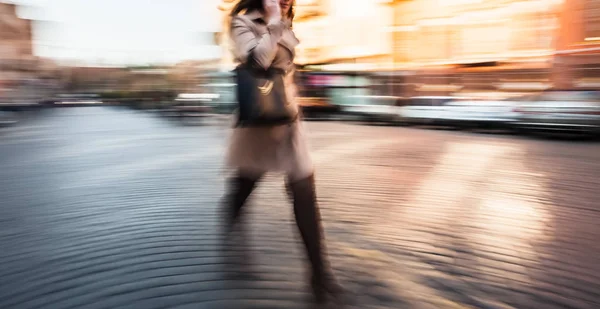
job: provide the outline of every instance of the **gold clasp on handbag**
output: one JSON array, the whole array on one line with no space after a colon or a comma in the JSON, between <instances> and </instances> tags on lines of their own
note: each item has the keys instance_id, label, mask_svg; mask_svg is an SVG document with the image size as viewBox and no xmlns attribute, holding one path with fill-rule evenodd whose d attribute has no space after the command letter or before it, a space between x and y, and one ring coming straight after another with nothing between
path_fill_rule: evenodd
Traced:
<instances>
[{"instance_id":1,"label":"gold clasp on handbag","mask_svg":"<svg viewBox=\"0 0 600 309\"><path fill-rule=\"evenodd\" d=\"M272 91L273 87L273 81L267 81L264 86L258 86L259 91L264 95L267 95Z\"/></svg>"}]
</instances>

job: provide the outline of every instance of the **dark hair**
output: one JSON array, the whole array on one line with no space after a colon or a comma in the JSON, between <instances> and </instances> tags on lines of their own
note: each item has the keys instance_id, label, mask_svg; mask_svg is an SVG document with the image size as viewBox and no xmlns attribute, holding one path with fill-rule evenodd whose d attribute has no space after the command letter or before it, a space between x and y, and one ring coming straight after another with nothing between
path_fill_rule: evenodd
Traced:
<instances>
[{"instance_id":1,"label":"dark hair","mask_svg":"<svg viewBox=\"0 0 600 309\"><path fill-rule=\"evenodd\" d=\"M258 10L264 13L263 0L240 0L237 5L235 5L230 14L231 17L236 16L243 11L247 11ZM291 20L293 20L295 14L294 9L295 2L293 0L287 17Z\"/></svg>"}]
</instances>

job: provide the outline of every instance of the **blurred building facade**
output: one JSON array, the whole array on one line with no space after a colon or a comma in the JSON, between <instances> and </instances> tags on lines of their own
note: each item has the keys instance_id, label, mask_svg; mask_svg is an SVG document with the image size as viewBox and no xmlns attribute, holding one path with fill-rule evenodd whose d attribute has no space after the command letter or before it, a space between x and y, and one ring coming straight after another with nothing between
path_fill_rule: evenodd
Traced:
<instances>
[{"instance_id":1,"label":"blurred building facade","mask_svg":"<svg viewBox=\"0 0 600 309\"><path fill-rule=\"evenodd\" d=\"M122 68L83 67L61 67L60 72L60 80L63 90L70 93L99 93L107 91L121 91L128 90L129 84L129 76L126 69Z\"/></svg>"},{"instance_id":2,"label":"blurred building facade","mask_svg":"<svg viewBox=\"0 0 600 309\"><path fill-rule=\"evenodd\" d=\"M417 80L413 82L423 90L443 85L454 85L449 90L453 91L460 89L464 92L498 91L531 91L547 89L552 86L550 75L560 21L561 0L456 0L452 1L434 0L415 0L413 1L392 1L391 5L395 13L395 21L392 29L394 40L394 62L401 68L415 68Z\"/></svg>"},{"instance_id":3,"label":"blurred building facade","mask_svg":"<svg viewBox=\"0 0 600 309\"><path fill-rule=\"evenodd\" d=\"M171 66L105 67L60 67L60 82L65 92L78 93L96 93L127 92L131 93L142 92L162 92L171 91L180 93L197 91L204 83L208 82L207 77L219 69L220 59L211 59L199 61L193 60L181 62Z\"/></svg>"},{"instance_id":4,"label":"blurred building facade","mask_svg":"<svg viewBox=\"0 0 600 309\"><path fill-rule=\"evenodd\" d=\"M434 0L417 0L413 1L394 1L392 5L396 17L393 29L395 46L394 59L399 64L415 64L420 66L436 64L459 64L520 61L527 60L533 62L546 60L553 52L560 7L558 0L456 0L452 1Z\"/></svg>"},{"instance_id":5,"label":"blurred building facade","mask_svg":"<svg viewBox=\"0 0 600 309\"><path fill-rule=\"evenodd\" d=\"M337 0L296 0L296 16L293 27L296 34L301 41L297 49L297 55L296 62L301 65L316 64L344 64L351 68L364 68L366 63L372 63L379 64L392 62L392 48L391 33L384 30L392 21L393 13L386 4L386 1L365 0L359 1ZM234 62L231 55L231 43L229 35L229 13L238 0L222 0L219 6L222 16L222 31L219 36L218 43L223 50L221 63L224 70L232 68Z\"/></svg>"},{"instance_id":6,"label":"blurred building facade","mask_svg":"<svg viewBox=\"0 0 600 309\"><path fill-rule=\"evenodd\" d=\"M297 63L302 65L313 64L328 64L331 70L361 70L390 67L393 63L393 48L392 33L387 30L393 21L394 15L387 1L379 0L351 1L344 0L297 0L296 17L294 24L294 31L302 42L298 47L298 54Z\"/></svg>"},{"instance_id":7,"label":"blurred building facade","mask_svg":"<svg viewBox=\"0 0 600 309\"><path fill-rule=\"evenodd\" d=\"M17 16L16 5L7 3L0 2L0 97L6 100L16 96L16 94L23 83L22 81L33 77L36 67L35 57L33 55L32 29L30 20L21 19Z\"/></svg>"},{"instance_id":8,"label":"blurred building facade","mask_svg":"<svg viewBox=\"0 0 600 309\"><path fill-rule=\"evenodd\" d=\"M32 25L30 20L22 19L17 16L16 5L7 3L0 2L0 39L2 43L0 46L0 60L2 60L4 64L11 64L11 61L26 60L30 60L33 58Z\"/></svg>"},{"instance_id":9,"label":"blurred building facade","mask_svg":"<svg viewBox=\"0 0 600 309\"><path fill-rule=\"evenodd\" d=\"M312 69L340 71L387 71L404 72L401 84L413 85L413 93L461 92L484 92L489 91L522 92L536 91L557 87L600 87L600 0L296 0L296 17L293 28L302 43L298 46L296 62ZM228 14L237 0L223 0L220 7L223 14L223 31L219 43L223 49L222 65L232 67L228 29Z\"/></svg>"},{"instance_id":10,"label":"blurred building facade","mask_svg":"<svg viewBox=\"0 0 600 309\"><path fill-rule=\"evenodd\" d=\"M18 8L15 4L0 2L0 103L32 103L38 100L51 96L62 87L61 80L63 75L60 67L51 59L37 57L34 53L33 46L32 20L20 18L17 13Z\"/></svg>"},{"instance_id":11,"label":"blurred building facade","mask_svg":"<svg viewBox=\"0 0 600 309\"><path fill-rule=\"evenodd\" d=\"M561 28L558 37L558 41L555 59L554 60L553 81L558 88L600 88L600 1L596 0L565 0L562 6L560 17Z\"/></svg>"},{"instance_id":12,"label":"blurred building facade","mask_svg":"<svg viewBox=\"0 0 600 309\"><path fill-rule=\"evenodd\" d=\"M93 93L124 92L137 92L166 91L171 90L178 81L173 73L176 69L173 67L151 66L137 67L86 67L61 67L61 83L63 90L69 93Z\"/></svg>"},{"instance_id":13,"label":"blurred building facade","mask_svg":"<svg viewBox=\"0 0 600 309\"><path fill-rule=\"evenodd\" d=\"M211 82L211 76L220 69L221 59L207 59L209 60L195 61L197 60L181 62L172 67L169 74L169 78L172 84L176 86L173 89L181 93L191 93L200 91L203 85Z\"/></svg>"}]
</instances>

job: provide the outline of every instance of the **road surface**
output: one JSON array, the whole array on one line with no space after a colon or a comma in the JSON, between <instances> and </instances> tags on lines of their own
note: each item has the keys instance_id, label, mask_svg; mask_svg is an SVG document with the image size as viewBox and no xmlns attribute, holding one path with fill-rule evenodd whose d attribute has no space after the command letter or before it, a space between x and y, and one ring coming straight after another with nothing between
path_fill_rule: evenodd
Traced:
<instances>
[{"instance_id":1,"label":"road surface","mask_svg":"<svg viewBox=\"0 0 600 309\"><path fill-rule=\"evenodd\" d=\"M48 308L312 308L305 278L303 256L280 174L265 177L248 208L249 244L244 265L229 262L240 254L241 248L220 251L218 205L224 185L221 163L228 131L225 123L186 127L148 113L105 107L52 109L0 133L0 309ZM349 308L600 308L600 291L600 144L532 139L523 137L324 122L308 123L317 172L317 186L333 268L350 295Z\"/></svg>"}]
</instances>

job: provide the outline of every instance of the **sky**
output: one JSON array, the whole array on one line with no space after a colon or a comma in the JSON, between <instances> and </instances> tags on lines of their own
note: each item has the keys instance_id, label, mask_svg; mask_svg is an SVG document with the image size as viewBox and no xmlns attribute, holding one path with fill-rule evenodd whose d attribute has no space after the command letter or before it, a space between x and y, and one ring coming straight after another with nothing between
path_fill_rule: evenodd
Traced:
<instances>
[{"instance_id":1,"label":"sky","mask_svg":"<svg viewBox=\"0 0 600 309\"><path fill-rule=\"evenodd\" d=\"M219 0L14 0L10 1L24 6L18 10L21 17L39 20L34 26L34 51L38 56L53 58L59 61L77 59L81 64L120 65L169 64L185 60L199 60L219 57L220 51L214 44L211 32L219 31L219 12L217 8Z\"/></svg>"}]
</instances>

